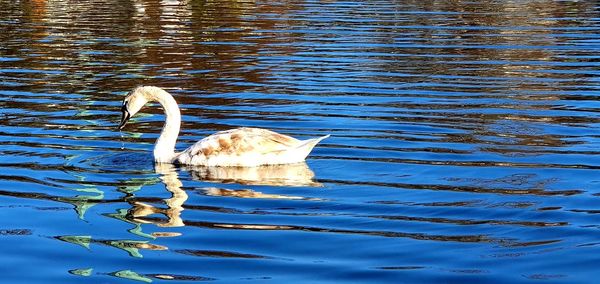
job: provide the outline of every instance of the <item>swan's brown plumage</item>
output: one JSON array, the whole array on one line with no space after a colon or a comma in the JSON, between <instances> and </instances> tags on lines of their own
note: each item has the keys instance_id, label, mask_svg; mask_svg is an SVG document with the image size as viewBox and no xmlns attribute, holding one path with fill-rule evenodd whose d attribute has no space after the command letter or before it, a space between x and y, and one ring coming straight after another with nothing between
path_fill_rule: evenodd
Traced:
<instances>
[{"instance_id":1,"label":"swan's brown plumage","mask_svg":"<svg viewBox=\"0 0 600 284\"><path fill-rule=\"evenodd\" d=\"M201 140L192 146L193 150L190 155L196 155L200 153L209 158L219 155L231 155L240 156L248 152L257 151L261 154L285 150L298 144L300 141L291 137L276 133L269 130L254 128L239 128L230 130L218 132Z\"/></svg>"},{"instance_id":2,"label":"swan's brown plumage","mask_svg":"<svg viewBox=\"0 0 600 284\"><path fill-rule=\"evenodd\" d=\"M199 141L183 152L178 155L177 160L183 164L208 165L235 166L252 166L270 164L280 164L302 162L317 142L327 137L327 136L320 138L302 141L289 136L277 133L269 130L256 128L238 128L230 130L218 132Z\"/></svg>"}]
</instances>

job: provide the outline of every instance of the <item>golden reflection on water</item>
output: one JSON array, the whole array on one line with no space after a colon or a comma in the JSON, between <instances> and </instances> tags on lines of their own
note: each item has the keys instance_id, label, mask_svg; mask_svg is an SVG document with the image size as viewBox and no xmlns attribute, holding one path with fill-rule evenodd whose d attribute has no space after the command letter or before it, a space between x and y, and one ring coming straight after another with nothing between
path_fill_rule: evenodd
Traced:
<instances>
[{"instance_id":1,"label":"golden reflection on water","mask_svg":"<svg viewBox=\"0 0 600 284\"><path fill-rule=\"evenodd\" d=\"M7 10L24 10L26 18L33 23L33 29L17 29L0 36L0 40L10 43L21 38L28 40L26 53L8 46L9 53L26 58L18 66L38 71L48 69L48 61L27 58L28 53L40 54L52 61L65 61L53 69L63 73L31 73L36 78L26 90L32 91L52 89L55 82L68 83L71 92L87 94L81 100L102 101L111 96L106 91L114 91L115 80L119 81L120 89L127 89L141 83L158 85L168 88L203 93L239 92L261 90L232 82L245 82L257 87L266 84L277 74L264 55L293 58L306 50L288 43L298 40L316 40L300 32L278 28L282 21L270 17L248 20L254 14L288 15L308 8L292 1L283 5L245 1L179 1L169 2L137 0L131 1L106 1L93 8L86 5L69 5L61 1L30 1L7 3ZM558 60L564 50L544 46L561 46L568 38L559 36L555 28L575 27L579 24L576 20L561 19L564 15L593 10L589 2L578 1L563 5L554 5L552 1L521 2L483 1L466 5L462 2L416 1L403 8L455 12L458 18L449 18L440 31L440 18L417 13L402 15L415 26L400 25L371 39L383 45L364 51L385 54L405 53L413 55L386 60L376 57L352 68L359 69L376 67L389 73L404 72L409 76L377 76L372 80L405 84L426 82L437 85L427 89L433 91L478 91L494 97L499 91L508 92L505 97L525 103L499 105L411 104L401 103L398 107L429 114L426 123L449 124L465 132L457 136L445 135L445 141L483 145L477 150L503 155L535 155L538 146L561 147L569 146L565 138L558 135L548 135L533 122L553 124L580 124L592 121L587 117L518 114L508 110L552 110L560 96L553 92L576 86L587 79L578 73L553 73L548 71L569 71L572 67L547 65ZM78 108L82 114L90 107L83 104L46 105L39 103L20 104L16 101L7 101L0 104L21 109L50 112L59 109ZM221 97L207 98L193 95L178 95L181 104L219 106L234 105L241 100ZM410 34L418 34L424 48L411 46L397 47L388 45ZM462 108L500 108L506 111L470 114L446 112L441 114L435 111ZM204 109L203 116L216 119L226 116L213 109ZM421 115L402 117L405 123L423 123ZM303 25L302 20L291 20L282 22L291 27ZM97 39L81 49L73 48L89 38ZM336 48L324 45L323 52L337 52ZM314 75L319 76L320 67L311 66ZM475 78L481 82L463 90ZM80 26L86 27L84 33L71 30ZM227 126L216 124L209 127L220 130ZM65 23L70 25L59 29L50 27ZM277 100L266 99L263 103L278 104ZM433 61L430 55L444 55ZM39 122L22 123L33 127ZM367 9L358 16L370 15ZM63 127L53 124L38 127ZM403 95L404 88L398 88L398 94ZM188 121L186 128L197 125ZM494 137L507 137L500 142ZM8 79L18 79L18 74ZM396 120L392 117L381 120ZM529 102L540 102L534 106ZM271 86L273 92L278 86Z\"/></svg>"}]
</instances>

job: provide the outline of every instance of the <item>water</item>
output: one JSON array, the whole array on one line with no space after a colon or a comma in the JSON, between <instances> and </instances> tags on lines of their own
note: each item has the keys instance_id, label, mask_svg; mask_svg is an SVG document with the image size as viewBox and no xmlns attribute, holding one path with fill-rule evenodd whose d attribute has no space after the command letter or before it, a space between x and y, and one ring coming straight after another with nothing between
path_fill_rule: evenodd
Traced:
<instances>
[{"instance_id":1,"label":"water","mask_svg":"<svg viewBox=\"0 0 600 284\"><path fill-rule=\"evenodd\" d=\"M0 282L11 283L179 283L202 281L298 283L337 282L532 282L589 283L595 280L600 259L600 177L600 6L590 1L332 1L23 1L0 1L0 258ZM330 134L314 151L305 165L254 171L154 166L150 152L164 121L160 108L149 107L121 132L116 130L121 100L130 89L141 84L159 85L173 94L181 105L184 121L178 147L182 149L213 132L240 126L264 127L303 139Z\"/></svg>"}]
</instances>

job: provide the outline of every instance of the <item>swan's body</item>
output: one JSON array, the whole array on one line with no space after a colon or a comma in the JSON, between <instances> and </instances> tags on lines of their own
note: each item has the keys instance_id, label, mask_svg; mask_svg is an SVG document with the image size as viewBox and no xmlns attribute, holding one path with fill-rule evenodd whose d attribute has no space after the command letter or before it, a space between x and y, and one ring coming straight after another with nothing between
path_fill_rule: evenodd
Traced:
<instances>
[{"instance_id":1,"label":"swan's body","mask_svg":"<svg viewBox=\"0 0 600 284\"><path fill-rule=\"evenodd\" d=\"M176 153L175 148L176 141L179 134L181 119L179 108L175 100L169 93L158 87L142 86L134 89L124 99L122 109L122 118L118 129L122 129L130 117L134 115L148 102L155 101L162 105L166 117L166 121L159 137L156 142L153 153L155 162L205 166L240 166L249 167L265 165L298 163L303 161L317 143L329 136L305 140L298 140L289 136L277 133L269 130L257 128L240 128L218 132L199 141L184 151Z\"/></svg>"}]
</instances>

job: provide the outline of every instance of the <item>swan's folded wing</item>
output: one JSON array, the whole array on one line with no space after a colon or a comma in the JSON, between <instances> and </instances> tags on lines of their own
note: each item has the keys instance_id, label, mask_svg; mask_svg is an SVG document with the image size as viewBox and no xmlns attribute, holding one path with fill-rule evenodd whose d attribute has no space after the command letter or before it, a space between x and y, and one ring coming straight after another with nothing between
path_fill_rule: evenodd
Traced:
<instances>
[{"instance_id":1,"label":"swan's folded wing","mask_svg":"<svg viewBox=\"0 0 600 284\"><path fill-rule=\"evenodd\" d=\"M267 153L287 150L299 145L300 141L294 138L265 129L251 128L240 128L231 130L219 132L205 138L198 142L190 148L192 157L201 153L207 158L222 155L234 155L239 156L252 153L263 154Z\"/></svg>"}]
</instances>

